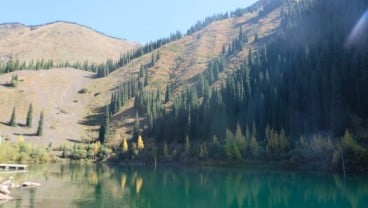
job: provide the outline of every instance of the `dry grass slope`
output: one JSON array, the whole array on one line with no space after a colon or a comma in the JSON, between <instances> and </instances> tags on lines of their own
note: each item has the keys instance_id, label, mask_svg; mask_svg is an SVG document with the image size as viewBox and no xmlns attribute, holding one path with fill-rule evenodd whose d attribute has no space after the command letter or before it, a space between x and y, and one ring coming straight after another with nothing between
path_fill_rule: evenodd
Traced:
<instances>
[{"instance_id":1,"label":"dry grass slope","mask_svg":"<svg viewBox=\"0 0 368 208\"><path fill-rule=\"evenodd\" d=\"M69 140L79 140L83 138L83 127L80 123L88 107L90 97L87 92L85 95L77 92L95 79L93 79L93 73L72 69L54 69L52 70L31 71L27 70L6 74L0 76L0 134L13 140L17 139L19 135L24 135L26 141L47 145L51 142L53 145L62 144ZM41 137L34 136L37 129L40 111L44 111L44 135ZM28 128L24 127L28 107L31 102L33 105L33 128ZM13 106L16 106L16 115L18 127L11 127L6 124L9 120ZM14 74L18 75L19 82L18 87L14 88L6 85Z\"/></svg>"},{"instance_id":2,"label":"dry grass slope","mask_svg":"<svg viewBox=\"0 0 368 208\"><path fill-rule=\"evenodd\" d=\"M0 85L0 122L5 122L9 120L12 107L16 105L18 122L24 124L28 105L31 101L35 108L33 128L29 129L21 127L14 128L4 124L0 124L0 133L7 135L14 139L20 134L32 134L36 129L39 112L45 110L45 135L40 138L33 136L26 136L26 139L47 145L50 141L54 144L61 144L68 140L96 139L98 134L98 122L92 122L88 118L97 119L102 107L110 102L111 95L117 87L127 80L133 75L138 73L141 65L149 65L152 55L160 51L160 59L148 70L149 84L145 90L161 90L161 95L164 95L165 85L170 84L174 96L178 94L187 86L192 85L195 81L195 77L206 69L208 61L220 55L224 44L229 44L239 34L239 25L248 35L249 42L243 47L243 51L232 57L228 61L228 68L219 77L226 78L226 72L233 70L239 65L239 61L247 57L249 51L263 45L264 41L277 30L280 22L280 9L276 9L266 16L259 18L257 12L247 13L240 17L227 19L213 23L198 32L166 45L152 52L134 60L127 65L115 71L105 78L95 79L91 78L94 74L71 69L61 69L45 71L21 71L15 72L22 81L16 89ZM0 41L0 47L3 47L3 41L11 38L15 32L22 38L28 38L27 42L42 36L45 41L51 36L54 41L60 39L65 42L65 37L70 35L73 39L70 47L76 44L80 46L71 49L70 53L57 50L61 45L49 50L56 50L54 54L63 53L63 58L76 58L75 54L84 50L88 50L94 39L103 40L107 39L99 34L94 33L94 38L83 40L76 38L77 34L89 33L87 28L74 28L64 23L59 23L41 27L35 30L21 26L12 29L12 34L7 34L0 28L0 36L7 37ZM135 113L132 99L112 118L111 135L112 142L118 142L124 136L128 136L134 121ZM106 60L106 56L115 57L121 55L119 51L109 50L109 54L97 46L93 46L94 55L86 56L95 61ZM33 54L46 59L47 55L40 52L26 52L23 58L34 59ZM0 84L5 84L10 81L12 74L0 75ZM9 51L15 51L21 47L14 42L8 41ZM84 87L89 90L84 95L77 92ZM260 41L254 42L255 32L260 37ZM57 44L50 42L39 48ZM117 39L109 39L113 45ZM103 55L94 56L100 51ZM114 48L107 44L106 48ZM84 120L90 122L83 125Z\"/></svg>"},{"instance_id":3,"label":"dry grass slope","mask_svg":"<svg viewBox=\"0 0 368 208\"><path fill-rule=\"evenodd\" d=\"M203 29L193 34L166 45L161 48L132 61L132 62L109 75L109 76L91 84L89 88L93 93L102 93L97 99L93 99L91 105L93 109L97 109L109 103L111 95L114 89L133 75L138 74L141 64L146 65L150 63L152 54L156 54L159 49L161 57L148 71L149 79L149 84L145 89L155 91L160 88L162 96L164 94L166 85L170 84L174 95L180 93L186 86L190 86L195 82L194 77L203 72L206 68L209 60L220 55L224 44L229 44L232 40L236 38L239 32L239 25L248 34L249 42L244 46L243 51L228 60L228 67L226 71L233 70L240 64L240 61L247 57L249 50L253 50L258 47L263 46L264 41L276 31L280 23L280 9L276 9L269 14L259 19L257 12L247 13L240 17L227 19L222 21L215 22ZM111 135L112 141L115 143L123 137L128 135L133 123L135 115L133 108L133 101L126 104L119 113L115 114L112 120ZM257 32L260 41L254 42L254 37ZM220 77L225 78L227 73L225 71ZM94 138L97 134L89 134Z\"/></svg>"},{"instance_id":4,"label":"dry grass slope","mask_svg":"<svg viewBox=\"0 0 368 208\"><path fill-rule=\"evenodd\" d=\"M50 59L62 61L68 61L73 63L77 61L81 62L86 61L97 63L105 62L109 58L116 60L121 54L138 46L137 43L130 42L125 40L112 38L92 30L86 27L75 24L62 22L58 22L35 27L30 27L19 24L6 24L0 25L0 57L11 57L14 59L18 58L19 60L28 62L31 60L46 60Z\"/></svg>"}]
</instances>

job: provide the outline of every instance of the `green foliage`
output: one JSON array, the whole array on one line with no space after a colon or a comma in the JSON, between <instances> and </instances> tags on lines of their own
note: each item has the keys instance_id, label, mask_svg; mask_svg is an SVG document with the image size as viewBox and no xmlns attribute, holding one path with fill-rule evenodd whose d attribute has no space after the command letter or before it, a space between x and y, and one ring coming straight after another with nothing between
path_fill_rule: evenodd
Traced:
<instances>
[{"instance_id":1,"label":"green foliage","mask_svg":"<svg viewBox=\"0 0 368 208\"><path fill-rule=\"evenodd\" d=\"M101 126L100 124L99 135L98 139L101 144L104 144L109 136L110 122L110 111L108 106L106 106L105 109L105 115L104 113L102 122Z\"/></svg>"},{"instance_id":2,"label":"green foliage","mask_svg":"<svg viewBox=\"0 0 368 208\"><path fill-rule=\"evenodd\" d=\"M16 109L14 105L10 119L8 123L8 125L13 127L17 126L16 119Z\"/></svg>"},{"instance_id":3,"label":"green foliage","mask_svg":"<svg viewBox=\"0 0 368 208\"><path fill-rule=\"evenodd\" d=\"M138 139L138 138L140 134L140 122L138 112L136 112L135 120L134 122L133 137L135 140Z\"/></svg>"},{"instance_id":4,"label":"green foliage","mask_svg":"<svg viewBox=\"0 0 368 208\"><path fill-rule=\"evenodd\" d=\"M238 159L236 160L242 159L242 156L240 150L238 141L235 138L235 137L231 131L227 129L226 131L225 144L225 150L227 157L229 160L234 159Z\"/></svg>"},{"instance_id":5,"label":"green foliage","mask_svg":"<svg viewBox=\"0 0 368 208\"><path fill-rule=\"evenodd\" d=\"M349 113L364 117L368 117L368 99L366 95L368 90L366 70L363 66L367 65L367 54L368 42L362 40L361 44L348 48L344 41L364 10L361 6L362 0L351 3L345 0L330 1L318 1L302 2L292 7L285 7L281 14L281 24L280 31L258 48L249 51L248 59L238 62L238 68L233 70L233 65L229 66L226 60L233 60L229 57L244 51L244 44L248 43L248 36L257 34L251 34L239 27L238 36L224 46L222 54L209 62L206 70L197 76L193 85L185 89L171 100L173 104L168 108L159 102L155 102L154 93L146 91L138 93L135 100L135 106L142 116L147 115L148 125L147 134L161 141L171 142L179 137L180 144L188 134L193 145L209 140L215 135L225 139L225 152L229 158L263 158L278 160L290 159L297 152L301 152L303 157L313 157L321 152L337 148L326 136L313 136L326 131L334 138L341 138L348 123ZM280 1L266 1L261 15L265 15L279 5ZM300 137L308 138L305 151L299 147ZM214 84L226 69L226 77L221 84ZM241 127L234 136L226 129L235 129L237 123ZM330 5L339 5L322 13L320 8L330 8ZM310 18L319 19L315 24L310 25ZM253 125L252 131L240 132ZM360 145L365 148L364 143Z\"/></svg>"},{"instance_id":6,"label":"green foliage","mask_svg":"<svg viewBox=\"0 0 368 208\"><path fill-rule=\"evenodd\" d=\"M12 75L11 81L10 82L10 86L15 88L16 87L18 86L18 81L19 83L18 76L19 75Z\"/></svg>"},{"instance_id":7,"label":"green foliage","mask_svg":"<svg viewBox=\"0 0 368 208\"><path fill-rule=\"evenodd\" d=\"M258 157L259 157L260 150L260 146L255 136L256 135L252 135L251 139L250 140L249 149L250 147L250 152L252 156L254 159Z\"/></svg>"},{"instance_id":8,"label":"green foliage","mask_svg":"<svg viewBox=\"0 0 368 208\"><path fill-rule=\"evenodd\" d=\"M207 147L205 143L202 143L201 145L200 143L199 150L198 154L199 158L203 160L203 159L207 159L208 157L208 151Z\"/></svg>"},{"instance_id":9,"label":"green foliage","mask_svg":"<svg viewBox=\"0 0 368 208\"><path fill-rule=\"evenodd\" d=\"M279 133L269 127L267 127L265 131L266 139L266 151L271 157L271 159L277 159L275 160L282 159L283 154L287 153L289 148L289 143L288 139L285 134L284 130L280 130L282 131Z\"/></svg>"},{"instance_id":10,"label":"green foliage","mask_svg":"<svg viewBox=\"0 0 368 208\"><path fill-rule=\"evenodd\" d=\"M165 159L168 159L170 155L169 152L168 146L166 142L165 142L163 146L163 155Z\"/></svg>"},{"instance_id":11,"label":"green foliage","mask_svg":"<svg viewBox=\"0 0 368 208\"><path fill-rule=\"evenodd\" d=\"M335 147L332 141L329 137L323 137L320 135L315 135L310 138L302 137L301 137L299 142L300 144L300 149L307 155L312 154L310 155L315 155L319 156L322 155L326 155L332 152L335 148Z\"/></svg>"},{"instance_id":12,"label":"green foliage","mask_svg":"<svg viewBox=\"0 0 368 208\"><path fill-rule=\"evenodd\" d=\"M51 156L45 148L35 146L23 141L18 141L16 142L3 142L0 146L0 162L5 163L10 161L23 162L45 162L50 160Z\"/></svg>"},{"instance_id":13,"label":"green foliage","mask_svg":"<svg viewBox=\"0 0 368 208\"><path fill-rule=\"evenodd\" d=\"M33 115L33 107L32 102L29 106L27 113L26 120L26 126L28 127L32 127Z\"/></svg>"},{"instance_id":14,"label":"green foliage","mask_svg":"<svg viewBox=\"0 0 368 208\"><path fill-rule=\"evenodd\" d=\"M39 123L38 121L38 126L36 134L38 136L42 136L43 134L43 129L44 115L43 110L40 114Z\"/></svg>"},{"instance_id":15,"label":"green foliage","mask_svg":"<svg viewBox=\"0 0 368 208\"><path fill-rule=\"evenodd\" d=\"M187 35L190 35L204 28L210 24L216 21L223 20L229 18L229 14L228 13L225 13L221 14L216 14L210 17L206 17L204 21L199 21L194 25L189 28L187 32Z\"/></svg>"},{"instance_id":16,"label":"green foliage","mask_svg":"<svg viewBox=\"0 0 368 208\"><path fill-rule=\"evenodd\" d=\"M171 95L171 91L170 86L171 85L167 84L165 94L165 103L168 103L170 101Z\"/></svg>"},{"instance_id":17,"label":"green foliage","mask_svg":"<svg viewBox=\"0 0 368 208\"><path fill-rule=\"evenodd\" d=\"M186 136L185 143L185 148L184 146L185 150L185 153L188 155L190 152L190 146L191 148L189 136Z\"/></svg>"},{"instance_id":18,"label":"green foliage","mask_svg":"<svg viewBox=\"0 0 368 208\"><path fill-rule=\"evenodd\" d=\"M363 159L367 156L367 150L357 143L348 130L346 129L343 137L341 142L343 151L347 158L354 159L352 160L359 161Z\"/></svg>"},{"instance_id":19,"label":"green foliage","mask_svg":"<svg viewBox=\"0 0 368 208\"><path fill-rule=\"evenodd\" d=\"M82 89L78 91L78 93L83 94L87 93L88 91L88 89L86 88L82 88Z\"/></svg>"}]
</instances>

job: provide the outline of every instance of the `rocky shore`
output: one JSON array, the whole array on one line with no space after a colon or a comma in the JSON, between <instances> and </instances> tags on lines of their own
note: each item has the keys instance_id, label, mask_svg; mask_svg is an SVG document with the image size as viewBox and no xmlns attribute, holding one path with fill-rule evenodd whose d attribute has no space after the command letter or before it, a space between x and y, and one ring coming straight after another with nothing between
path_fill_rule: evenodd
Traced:
<instances>
[{"instance_id":1,"label":"rocky shore","mask_svg":"<svg viewBox=\"0 0 368 208\"><path fill-rule=\"evenodd\" d=\"M9 177L9 179L5 180L4 181L1 177L0 180L0 204L5 203L5 202L10 200L14 198L10 196L11 192L11 190L19 188L28 188L37 187L41 185L39 183L31 182L27 182L27 181L20 184L17 184L13 183L13 177Z\"/></svg>"}]
</instances>

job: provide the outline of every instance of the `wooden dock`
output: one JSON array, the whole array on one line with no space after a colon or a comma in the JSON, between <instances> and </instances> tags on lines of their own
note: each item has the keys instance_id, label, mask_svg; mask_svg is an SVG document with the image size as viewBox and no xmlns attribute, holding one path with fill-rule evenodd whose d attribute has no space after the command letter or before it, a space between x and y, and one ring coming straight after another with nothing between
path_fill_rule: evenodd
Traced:
<instances>
[{"instance_id":1,"label":"wooden dock","mask_svg":"<svg viewBox=\"0 0 368 208\"><path fill-rule=\"evenodd\" d=\"M14 170L25 170L27 169L27 165L15 164L0 164L0 170L7 170L5 171Z\"/></svg>"}]
</instances>

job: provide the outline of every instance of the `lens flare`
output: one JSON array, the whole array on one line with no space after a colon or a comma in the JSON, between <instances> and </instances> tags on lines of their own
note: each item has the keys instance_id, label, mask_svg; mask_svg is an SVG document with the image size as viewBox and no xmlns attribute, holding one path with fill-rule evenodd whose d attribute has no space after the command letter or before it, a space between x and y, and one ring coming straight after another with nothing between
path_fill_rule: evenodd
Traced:
<instances>
[{"instance_id":1,"label":"lens flare","mask_svg":"<svg viewBox=\"0 0 368 208\"><path fill-rule=\"evenodd\" d=\"M346 47L349 47L358 45L360 43L358 43L361 38L364 37L364 33L368 27L368 10L366 10L353 29L348 38L346 42Z\"/></svg>"}]
</instances>

